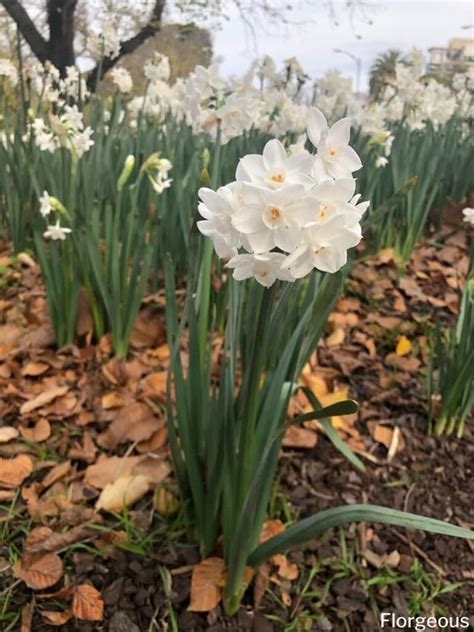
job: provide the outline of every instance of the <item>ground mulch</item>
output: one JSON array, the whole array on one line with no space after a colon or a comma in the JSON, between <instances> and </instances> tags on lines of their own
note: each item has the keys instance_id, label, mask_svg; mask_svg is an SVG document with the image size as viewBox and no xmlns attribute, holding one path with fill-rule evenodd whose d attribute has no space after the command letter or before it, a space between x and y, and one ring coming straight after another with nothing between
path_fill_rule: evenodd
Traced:
<instances>
[{"instance_id":1,"label":"ground mulch","mask_svg":"<svg viewBox=\"0 0 474 632\"><path fill-rule=\"evenodd\" d=\"M8 611L23 613L14 630L41 632L54 629L87 631L134 632L171 629L174 615L178 630L254 630L264 632L283 630L378 630L377 613L385 610L406 616L416 608L427 616L433 612L470 616L473 628L474 552L471 542L370 524L355 525L330 533L288 556L298 569L298 578L289 581L272 571L264 586L250 589L237 616L225 619L220 605L208 614L188 612L192 565L200 561L196 548L187 544L181 524L167 513L155 493L145 493L128 512L126 525L116 516L93 509L108 481L103 462L115 456L123 466L140 467L153 485L163 482L172 498L174 493L163 410L167 353L162 294L148 297L133 334L130 357L122 364L113 359L109 338L93 343L89 316L85 306L78 322L79 345L54 351L39 270L31 258L14 259L6 245L0 252L0 395L0 425L16 428L20 434L12 441L0 443L0 458L9 459L26 454L33 468L15 490L7 486L0 501L0 593L9 595ZM466 527L474 527L474 436L469 423L462 441L452 437L435 439L427 435L428 409L424 384L430 332L436 320L445 326L455 322L463 280L469 263L466 232L451 227L416 249L409 264L403 269L388 249L373 257L360 255L322 341L305 370L309 380L315 376L331 393L346 392L360 403L360 413L337 426L341 436L365 463L366 472L356 471L332 446L316 424L286 442L282 451L280 485L272 505L276 518L302 518L331 507L355 503L373 503L434 517ZM58 535L76 527L78 536L72 543L61 539L49 548L61 557L64 570L58 583L46 590L33 590L19 577L11 555L24 556L28 532L42 525ZM73 586L94 585L104 605L102 621L69 619L60 626L51 624L47 612L69 612ZM456 590L432 597L436 581L441 589L456 581L462 584ZM24 403L46 392L51 394L32 411ZM124 531L129 528L128 542L136 540L143 550L124 549ZM396 353L402 337L408 341L410 350ZM139 535L151 535L153 539L145 550ZM87 531L86 526L92 521L103 531ZM419 562L425 579L412 571ZM429 576L431 589L422 594Z\"/></svg>"}]
</instances>

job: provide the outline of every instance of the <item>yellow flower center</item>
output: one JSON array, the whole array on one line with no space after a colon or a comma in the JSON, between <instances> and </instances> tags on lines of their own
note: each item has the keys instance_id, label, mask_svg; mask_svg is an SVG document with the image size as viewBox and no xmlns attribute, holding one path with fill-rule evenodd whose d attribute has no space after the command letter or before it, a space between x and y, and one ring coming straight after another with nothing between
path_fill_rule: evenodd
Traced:
<instances>
[{"instance_id":1,"label":"yellow flower center","mask_svg":"<svg viewBox=\"0 0 474 632\"><path fill-rule=\"evenodd\" d=\"M270 210L270 215L272 219L272 220L276 221L276 220L280 219L281 215L280 209L276 207L272 207Z\"/></svg>"},{"instance_id":2,"label":"yellow flower center","mask_svg":"<svg viewBox=\"0 0 474 632\"><path fill-rule=\"evenodd\" d=\"M284 174L280 172L279 172L277 173L276 173L271 176L271 180L276 183L282 183L284 180Z\"/></svg>"}]
</instances>

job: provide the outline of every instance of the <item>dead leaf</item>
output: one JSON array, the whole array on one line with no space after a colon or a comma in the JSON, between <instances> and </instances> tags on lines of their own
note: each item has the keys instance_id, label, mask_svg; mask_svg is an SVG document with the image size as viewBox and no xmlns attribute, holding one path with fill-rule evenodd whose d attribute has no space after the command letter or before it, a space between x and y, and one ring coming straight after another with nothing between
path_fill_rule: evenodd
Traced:
<instances>
[{"instance_id":1,"label":"dead leaf","mask_svg":"<svg viewBox=\"0 0 474 632\"><path fill-rule=\"evenodd\" d=\"M96 509L111 512L119 513L139 500L150 488L148 479L142 475L131 475L127 476L122 476L118 478L113 482L108 484L102 491L96 503Z\"/></svg>"},{"instance_id":2,"label":"dead leaf","mask_svg":"<svg viewBox=\"0 0 474 632\"><path fill-rule=\"evenodd\" d=\"M45 622L52 626L56 626L59 627L64 625L73 617L72 613L68 610L60 612L61 611L40 611L41 616Z\"/></svg>"},{"instance_id":3,"label":"dead leaf","mask_svg":"<svg viewBox=\"0 0 474 632\"><path fill-rule=\"evenodd\" d=\"M145 477L149 484L155 485L160 483L171 473L171 466L167 462L153 456L149 456L142 458L139 461L133 468L132 475L139 475Z\"/></svg>"},{"instance_id":4,"label":"dead leaf","mask_svg":"<svg viewBox=\"0 0 474 632\"><path fill-rule=\"evenodd\" d=\"M118 408L123 406L130 402L130 395L119 391L114 391L107 393L102 397L101 402L102 407L106 410L114 408Z\"/></svg>"},{"instance_id":5,"label":"dead leaf","mask_svg":"<svg viewBox=\"0 0 474 632\"><path fill-rule=\"evenodd\" d=\"M156 511L165 517L168 517L174 515L178 512L179 508L179 502L176 496L164 487L160 485L156 490L154 496L154 507Z\"/></svg>"},{"instance_id":6,"label":"dead leaf","mask_svg":"<svg viewBox=\"0 0 474 632\"><path fill-rule=\"evenodd\" d=\"M167 371L159 371L151 374L144 378L141 384L143 391L142 397L148 397L152 398L163 399L166 394L167 386Z\"/></svg>"},{"instance_id":7,"label":"dead leaf","mask_svg":"<svg viewBox=\"0 0 474 632\"><path fill-rule=\"evenodd\" d=\"M263 523L259 538L259 542L262 543L274 536L275 536L281 533L285 530L284 526L281 520L277 519L269 520Z\"/></svg>"},{"instance_id":8,"label":"dead leaf","mask_svg":"<svg viewBox=\"0 0 474 632\"><path fill-rule=\"evenodd\" d=\"M384 445L388 450L392 442L393 432L392 428L385 425L376 424L372 426L369 425L369 429L372 428L371 433L373 438L376 442Z\"/></svg>"},{"instance_id":9,"label":"dead leaf","mask_svg":"<svg viewBox=\"0 0 474 632\"><path fill-rule=\"evenodd\" d=\"M42 482L43 489L49 487L55 483L60 480L70 472L71 468L71 461L65 461L60 463L52 468L45 477Z\"/></svg>"},{"instance_id":10,"label":"dead leaf","mask_svg":"<svg viewBox=\"0 0 474 632\"><path fill-rule=\"evenodd\" d=\"M412 349L412 344L409 339L405 336L403 334L398 341L396 348L396 352L397 356L401 357L406 355L410 353Z\"/></svg>"},{"instance_id":11,"label":"dead leaf","mask_svg":"<svg viewBox=\"0 0 474 632\"><path fill-rule=\"evenodd\" d=\"M254 589L253 595L254 603L255 608L258 608L266 592L267 588L269 584L270 570L270 564L266 562L260 566L256 574L253 587Z\"/></svg>"},{"instance_id":12,"label":"dead leaf","mask_svg":"<svg viewBox=\"0 0 474 632\"><path fill-rule=\"evenodd\" d=\"M21 560L19 563L19 568L17 571L17 576L24 581L26 585L34 590L42 590L56 584L63 575L63 567L61 559L56 553L49 553L48 554L34 557L32 562L25 565Z\"/></svg>"},{"instance_id":13,"label":"dead leaf","mask_svg":"<svg viewBox=\"0 0 474 632\"><path fill-rule=\"evenodd\" d=\"M40 418L36 424L32 428L20 426L20 431L23 438L28 441L32 443L42 442L46 440L50 437L51 433L51 428L49 423L46 418Z\"/></svg>"},{"instance_id":14,"label":"dead leaf","mask_svg":"<svg viewBox=\"0 0 474 632\"><path fill-rule=\"evenodd\" d=\"M284 555L279 554L272 556L271 563L278 567L277 573L281 577L289 581L292 581L298 578L299 574L297 565L293 563L289 563L288 558Z\"/></svg>"},{"instance_id":15,"label":"dead leaf","mask_svg":"<svg viewBox=\"0 0 474 632\"><path fill-rule=\"evenodd\" d=\"M19 435L19 433L17 429L11 426L3 426L5 427L0 427L0 443L7 443L12 440L17 438Z\"/></svg>"},{"instance_id":16,"label":"dead leaf","mask_svg":"<svg viewBox=\"0 0 474 632\"><path fill-rule=\"evenodd\" d=\"M162 427L163 423L157 418L145 403L135 402L120 409L117 415L105 432L101 433L97 439L97 443L102 447L109 450L115 449L118 445L127 441L136 442L147 440L158 430Z\"/></svg>"},{"instance_id":17,"label":"dead leaf","mask_svg":"<svg viewBox=\"0 0 474 632\"><path fill-rule=\"evenodd\" d=\"M127 476L131 474L134 468L140 460L141 457L134 456L132 457L123 457L113 456L99 459L96 463L90 466L86 469L84 479L86 483L100 489L104 489L107 485L121 476Z\"/></svg>"},{"instance_id":18,"label":"dead leaf","mask_svg":"<svg viewBox=\"0 0 474 632\"><path fill-rule=\"evenodd\" d=\"M50 368L49 364L42 362L28 362L22 369L21 374L26 377L26 376L35 377L41 375L46 372Z\"/></svg>"},{"instance_id":19,"label":"dead leaf","mask_svg":"<svg viewBox=\"0 0 474 632\"><path fill-rule=\"evenodd\" d=\"M286 447L311 449L317 444L317 434L312 430L292 425L286 431L282 441L282 446Z\"/></svg>"},{"instance_id":20,"label":"dead leaf","mask_svg":"<svg viewBox=\"0 0 474 632\"><path fill-rule=\"evenodd\" d=\"M345 337L345 330L340 327L336 327L334 331L326 338L326 343L328 347L338 346L344 341Z\"/></svg>"},{"instance_id":21,"label":"dead leaf","mask_svg":"<svg viewBox=\"0 0 474 632\"><path fill-rule=\"evenodd\" d=\"M33 471L33 464L31 458L26 455L21 454L11 459L5 459L0 457L0 487L13 488L20 486L23 482Z\"/></svg>"},{"instance_id":22,"label":"dead leaf","mask_svg":"<svg viewBox=\"0 0 474 632\"><path fill-rule=\"evenodd\" d=\"M194 566L192 575L190 597L190 604L186 610L196 612L207 612L215 608L221 600L222 596L222 588L225 584L225 566L224 559L213 557L204 560Z\"/></svg>"},{"instance_id":23,"label":"dead leaf","mask_svg":"<svg viewBox=\"0 0 474 632\"><path fill-rule=\"evenodd\" d=\"M93 621L102 621L104 610L104 603L99 592L94 586L87 584L81 584L74 589L72 604L72 611L75 617L80 620Z\"/></svg>"},{"instance_id":24,"label":"dead leaf","mask_svg":"<svg viewBox=\"0 0 474 632\"><path fill-rule=\"evenodd\" d=\"M41 393L34 398L24 403L20 408L20 414L24 415L29 413L45 405L50 403L56 399L56 398L61 396L68 392L70 386L56 386Z\"/></svg>"},{"instance_id":25,"label":"dead leaf","mask_svg":"<svg viewBox=\"0 0 474 632\"><path fill-rule=\"evenodd\" d=\"M31 632L31 627L33 615L34 609L33 611L33 607L34 601L26 605L22 608L21 615L21 623L20 632Z\"/></svg>"}]
</instances>

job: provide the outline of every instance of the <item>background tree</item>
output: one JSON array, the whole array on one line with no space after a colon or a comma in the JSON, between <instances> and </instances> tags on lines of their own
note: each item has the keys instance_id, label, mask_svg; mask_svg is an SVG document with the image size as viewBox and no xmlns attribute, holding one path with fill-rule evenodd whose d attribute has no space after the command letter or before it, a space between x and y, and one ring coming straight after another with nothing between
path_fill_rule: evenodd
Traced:
<instances>
[{"instance_id":1,"label":"background tree","mask_svg":"<svg viewBox=\"0 0 474 632\"><path fill-rule=\"evenodd\" d=\"M94 89L99 74L103 74L112 67L125 55L131 53L150 37L159 32L166 15L180 16L182 20L208 23L212 20L230 18L236 10L250 30L254 30L259 18L266 24L270 22L290 22L293 5L283 0L271 2L266 0L147 0L37 0L0 0L9 20L15 23L18 31L40 63L51 62L63 74L68 66L75 65L77 58L85 53L90 35L99 28L102 21L114 24L120 36L120 47L117 55L102 57L89 73L88 82L90 89ZM364 16L370 0L346 0L343 10L353 14L360 11ZM329 7L331 17L336 15L332 0L306 0L306 5L324 4Z\"/></svg>"},{"instance_id":2,"label":"background tree","mask_svg":"<svg viewBox=\"0 0 474 632\"><path fill-rule=\"evenodd\" d=\"M369 92L372 100L378 100L381 96L386 86L394 83L396 75L396 64L402 61L402 54L399 50L391 49L386 52L379 55L374 62L369 73Z\"/></svg>"}]
</instances>

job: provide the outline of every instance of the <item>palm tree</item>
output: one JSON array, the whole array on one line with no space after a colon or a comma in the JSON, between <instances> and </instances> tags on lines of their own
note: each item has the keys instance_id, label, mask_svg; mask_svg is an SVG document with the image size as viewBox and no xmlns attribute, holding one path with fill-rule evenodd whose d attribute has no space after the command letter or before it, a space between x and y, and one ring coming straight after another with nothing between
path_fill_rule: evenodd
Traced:
<instances>
[{"instance_id":1,"label":"palm tree","mask_svg":"<svg viewBox=\"0 0 474 632\"><path fill-rule=\"evenodd\" d=\"M379 55L374 62L370 70L369 77L369 90L372 100L378 100L380 97L386 85L393 83L396 71L396 64L402 60L402 55L400 51L396 49L391 49L386 52Z\"/></svg>"}]
</instances>

